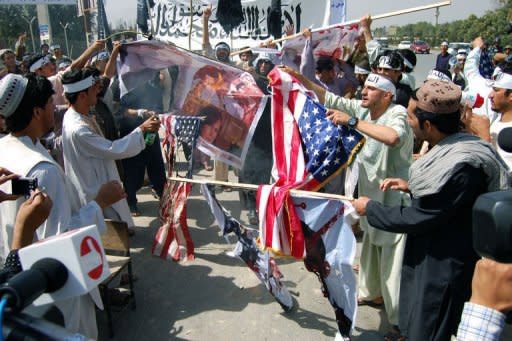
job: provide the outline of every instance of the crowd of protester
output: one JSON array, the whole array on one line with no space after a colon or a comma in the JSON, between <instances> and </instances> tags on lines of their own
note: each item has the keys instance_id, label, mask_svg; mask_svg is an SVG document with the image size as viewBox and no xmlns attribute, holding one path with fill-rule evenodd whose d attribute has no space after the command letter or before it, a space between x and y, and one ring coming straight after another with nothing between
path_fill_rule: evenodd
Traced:
<instances>
[{"instance_id":1,"label":"crowd of protester","mask_svg":"<svg viewBox=\"0 0 512 341\"><path fill-rule=\"evenodd\" d=\"M385 340L448 340L455 334L460 340L496 339L504 323L504 313L511 308L512 266L479 259L472 245L472 206L480 194L509 188L512 155L497 144L497 137L502 130L512 126L512 58L508 47L502 52L498 39L491 48L480 38L475 38L471 52L459 50L454 57L447 52L448 44L443 42L435 64L424 83L418 84L412 74L417 61L411 50L384 49L371 35L371 17L361 18L359 36L350 54L338 59L327 56L315 58L313 52L313 35L308 28L302 32L306 42L297 68L286 47L267 42L264 47L281 50L279 54L254 53L246 49L232 62L230 46L222 42L213 47L209 43L208 24L211 8L204 11L203 53L209 57L249 72L265 95L270 95L267 76L275 67L297 78L327 108L328 118L336 125L344 125L363 133L367 140L353 165L331 181L324 190L354 197L353 205L360 217L358 225L363 233L360 264L353 269L359 273L359 304L384 309L391 328ZM13 49L0 50L0 58L4 67L0 72L0 200L0 258L12 272L19 271L15 252L32 241L59 234L73 228L95 224L103 231L105 218L126 221L131 228L135 225L132 216L138 216L137 192L147 180L156 198L162 197L165 181L165 167L160 143L148 141L147 134L157 132L160 126L158 115L168 111L173 101L172 68L156 71L152 79L120 98L116 64L121 44L117 41L110 53L105 50L105 41L98 40L74 60L63 55L59 46L43 44L40 53L25 55L25 36L21 35ZM240 183L268 184L271 178L272 158L271 109L269 100L254 132L243 167L237 173ZM94 304L87 295L58 303L68 328L92 338L97 338ZM8 181L19 176L37 178L40 188L27 199L9 195ZM215 170L215 180L228 181L229 166L215 159L213 168L209 157L198 151L184 150L208 171ZM255 192L243 190L240 194L242 208L248 211L249 223L258 225ZM478 94L483 100L482 107L474 108L462 99L469 94ZM495 293L489 293L482 281L495 288ZM294 34L294 27L287 27L287 35ZM232 189L220 186L219 191Z\"/></svg>"}]
</instances>

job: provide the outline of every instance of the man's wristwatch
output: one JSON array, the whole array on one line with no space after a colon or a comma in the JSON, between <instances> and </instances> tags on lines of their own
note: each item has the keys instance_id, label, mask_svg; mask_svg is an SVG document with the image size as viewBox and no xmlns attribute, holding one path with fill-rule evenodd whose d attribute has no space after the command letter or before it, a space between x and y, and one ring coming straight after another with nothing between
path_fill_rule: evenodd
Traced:
<instances>
[{"instance_id":1,"label":"man's wristwatch","mask_svg":"<svg viewBox=\"0 0 512 341\"><path fill-rule=\"evenodd\" d=\"M359 119L356 117L350 117L350 118L347 123L348 127L354 129L355 129L358 123Z\"/></svg>"}]
</instances>

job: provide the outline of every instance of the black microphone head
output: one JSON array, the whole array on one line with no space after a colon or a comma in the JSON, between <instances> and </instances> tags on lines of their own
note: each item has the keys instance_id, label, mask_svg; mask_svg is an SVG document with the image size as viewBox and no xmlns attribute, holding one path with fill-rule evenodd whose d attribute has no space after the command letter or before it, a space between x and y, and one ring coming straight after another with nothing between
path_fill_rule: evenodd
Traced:
<instances>
[{"instance_id":1,"label":"black microphone head","mask_svg":"<svg viewBox=\"0 0 512 341\"><path fill-rule=\"evenodd\" d=\"M498 146L504 151L510 153L512 153L512 127L508 127L501 130L498 135L497 142Z\"/></svg>"},{"instance_id":2,"label":"black microphone head","mask_svg":"<svg viewBox=\"0 0 512 341\"><path fill-rule=\"evenodd\" d=\"M65 284L68 278L68 271L66 267L59 261L55 259L51 258L43 258L34 263L31 268L33 270L38 270L43 274L47 281L46 291L44 292L50 293L62 288Z\"/></svg>"}]
</instances>

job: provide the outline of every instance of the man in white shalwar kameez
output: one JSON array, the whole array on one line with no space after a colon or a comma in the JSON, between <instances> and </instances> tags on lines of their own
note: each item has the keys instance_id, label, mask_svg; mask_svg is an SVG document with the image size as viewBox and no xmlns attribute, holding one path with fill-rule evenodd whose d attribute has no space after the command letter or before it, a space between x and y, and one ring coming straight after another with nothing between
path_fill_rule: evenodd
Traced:
<instances>
[{"instance_id":1,"label":"man in white shalwar kameez","mask_svg":"<svg viewBox=\"0 0 512 341\"><path fill-rule=\"evenodd\" d=\"M148 119L126 136L113 142L105 138L96 122L89 113L90 106L95 106L100 89L99 78L99 71L93 68L86 68L81 70L75 70L65 73L62 78L65 96L70 103L70 107L65 114L63 122L62 137L65 170L71 181L78 189L81 204L90 201L97 191L101 183L114 180L119 181L120 177L114 160L127 158L137 155L145 148L144 133L158 131L161 122L155 117ZM135 226L126 199L123 199L104 211L105 217L126 222L129 227Z\"/></svg>"},{"instance_id":2,"label":"man in white shalwar kameez","mask_svg":"<svg viewBox=\"0 0 512 341\"><path fill-rule=\"evenodd\" d=\"M0 140L0 167L9 169L20 176L37 178L39 187L44 189L53 203L53 207L47 220L37 230L36 240L62 233L70 229L92 225L97 225L100 231L105 229L102 209L121 199L125 195L120 183L108 183L101 187L90 201L81 206L78 200L77 191L68 180L63 171L38 140L53 127L54 119L53 89L51 83L43 77L30 76L24 77L12 74L0 80L0 114L5 118L7 130L11 133ZM90 338L97 338L97 332L94 305L89 295L86 295L55 303L64 315L66 329L83 334ZM5 201L0 204L0 239L1 256L4 260L10 250L16 214L24 198L13 201ZM0 188L4 192L10 192L10 183L4 183Z\"/></svg>"}]
</instances>

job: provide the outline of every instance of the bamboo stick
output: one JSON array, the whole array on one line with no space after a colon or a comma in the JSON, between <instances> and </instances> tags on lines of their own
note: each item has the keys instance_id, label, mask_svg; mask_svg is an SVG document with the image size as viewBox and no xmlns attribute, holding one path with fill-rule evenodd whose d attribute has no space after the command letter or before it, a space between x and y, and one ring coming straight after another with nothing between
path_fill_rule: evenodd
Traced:
<instances>
[{"instance_id":1,"label":"bamboo stick","mask_svg":"<svg viewBox=\"0 0 512 341\"><path fill-rule=\"evenodd\" d=\"M254 190L257 190L259 186L253 184L239 183L219 181L214 180L202 179L200 180L196 179L192 179L177 177L169 177L168 179L172 181L183 182L198 184L208 184L220 186L225 186L235 188ZM293 196L298 197L313 197L340 200L351 201L355 199L345 196L335 194L315 192L295 189L290 190L290 192Z\"/></svg>"},{"instance_id":2,"label":"bamboo stick","mask_svg":"<svg viewBox=\"0 0 512 341\"><path fill-rule=\"evenodd\" d=\"M389 12L373 16L371 16L372 20L381 19L401 15L440 7L447 6L451 5L451 0L420 6ZM330 26L313 29L312 32L316 32L331 29L340 26L344 26L359 23L360 19L355 19L347 22L336 24ZM301 36L303 32L300 32L293 35L274 40L270 43L273 44L283 41ZM244 49L230 53L231 56L237 55L241 53L247 52L251 50L251 48Z\"/></svg>"}]
</instances>

